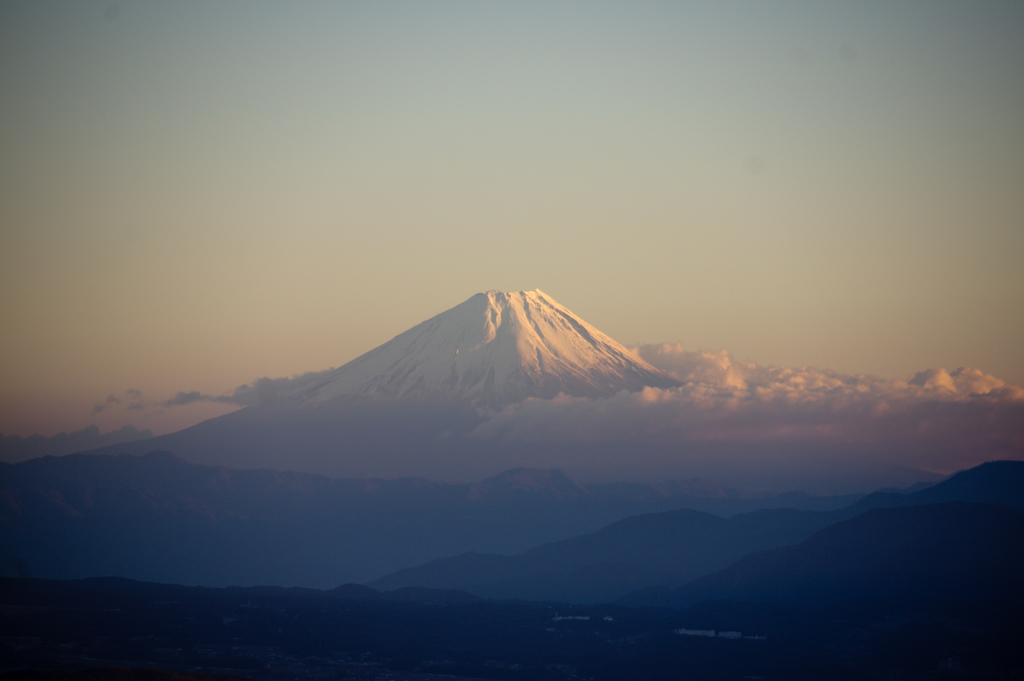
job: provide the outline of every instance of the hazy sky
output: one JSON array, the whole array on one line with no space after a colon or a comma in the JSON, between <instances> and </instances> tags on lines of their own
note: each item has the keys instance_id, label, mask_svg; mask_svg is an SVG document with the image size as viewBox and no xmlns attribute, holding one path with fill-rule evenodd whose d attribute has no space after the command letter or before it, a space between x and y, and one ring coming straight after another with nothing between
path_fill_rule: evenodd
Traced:
<instances>
[{"instance_id":1,"label":"hazy sky","mask_svg":"<svg viewBox=\"0 0 1024 681\"><path fill-rule=\"evenodd\" d=\"M52 433L98 423L103 431L129 423L163 433L229 407L204 403L161 410L131 410L132 399L162 402L181 390L221 395L260 376L282 376L339 365L480 291L540 289L625 344L672 342L688 348L728 349L737 359L902 378L927 368L971 366L1017 385L1024 379L1024 2L918 2L496 3L6 2L0 12L0 433ZM111 394L123 403L93 414Z\"/></svg>"}]
</instances>

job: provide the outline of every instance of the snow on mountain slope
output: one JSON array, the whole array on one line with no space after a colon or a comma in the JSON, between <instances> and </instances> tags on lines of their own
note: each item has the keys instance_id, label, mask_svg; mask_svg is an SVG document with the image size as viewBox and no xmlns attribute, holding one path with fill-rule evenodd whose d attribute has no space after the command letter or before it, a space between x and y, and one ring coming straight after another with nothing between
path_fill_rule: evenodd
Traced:
<instances>
[{"instance_id":1,"label":"snow on mountain slope","mask_svg":"<svg viewBox=\"0 0 1024 681\"><path fill-rule=\"evenodd\" d=\"M414 327L306 386L294 396L304 403L320 402L344 395L363 395L386 398L439 396L472 400L480 405L499 406L531 397L551 398L560 393L582 397L609 396L621 390L637 391L646 386L667 387L678 385L678 381L661 372L539 290L507 293L496 291L477 294L461 304Z\"/></svg>"}]
</instances>

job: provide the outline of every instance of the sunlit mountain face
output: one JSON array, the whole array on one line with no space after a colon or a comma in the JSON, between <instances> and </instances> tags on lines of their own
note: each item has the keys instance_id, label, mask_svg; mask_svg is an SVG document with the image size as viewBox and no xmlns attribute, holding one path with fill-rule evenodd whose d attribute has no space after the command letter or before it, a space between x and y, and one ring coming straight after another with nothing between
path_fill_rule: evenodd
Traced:
<instances>
[{"instance_id":1,"label":"sunlit mountain face","mask_svg":"<svg viewBox=\"0 0 1024 681\"><path fill-rule=\"evenodd\" d=\"M457 306L422 323L293 393L303 403L318 403L343 395L363 395L384 398L443 398L469 400L476 404L498 407L530 398L553 398L561 394L576 397L608 397L622 390L634 392L648 386L667 388L680 384L571 312L542 291L505 292L495 291L477 294Z\"/></svg>"}]
</instances>

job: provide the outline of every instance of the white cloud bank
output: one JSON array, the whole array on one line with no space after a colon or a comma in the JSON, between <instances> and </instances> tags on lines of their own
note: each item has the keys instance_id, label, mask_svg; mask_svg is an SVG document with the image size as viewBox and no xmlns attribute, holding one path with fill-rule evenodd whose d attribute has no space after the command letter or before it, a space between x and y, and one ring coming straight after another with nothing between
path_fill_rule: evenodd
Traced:
<instances>
[{"instance_id":1,"label":"white cloud bank","mask_svg":"<svg viewBox=\"0 0 1024 681\"><path fill-rule=\"evenodd\" d=\"M861 457L875 455L895 464L945 472L993 458L1024 458L1024 389L972 368L934 369L917 373L904 382L863 375L852 376L806 367L765 366L735 361L727 351L687 351L679 345L663 344L634 348L641 357L683 382L682 387L666 389L648 388L636 393L623 392L606 399L581 399L562 396L549 400L529 400L506 408L473 431L476 437L532 442L631 442L663 445L712 444L792 446L830 446L859 451Z\"/></svg>"},{"instance_id":2,"label":"white cloud bank","mask_svg":"<svg viewBox=\"0 0 1024 681\"><path fill-rule=\"evenodd\" d=\"M1015 401L1024 400L1024 389L972 368L963 367L950 372L943 368L922 371L905 381L883 379L866 375L851 376L804 366L797 368L760 365L735 361L727 351L686 351L681 344L663 344L632 348L640 357L684 383L689 388L702 387L737 398L751 398L761 401L770 401L781 398L793 403L834 399L839 395L870 400L884 399L903 400L966 400L982 397L991 399Z\"/></svg>"}]
</instances>

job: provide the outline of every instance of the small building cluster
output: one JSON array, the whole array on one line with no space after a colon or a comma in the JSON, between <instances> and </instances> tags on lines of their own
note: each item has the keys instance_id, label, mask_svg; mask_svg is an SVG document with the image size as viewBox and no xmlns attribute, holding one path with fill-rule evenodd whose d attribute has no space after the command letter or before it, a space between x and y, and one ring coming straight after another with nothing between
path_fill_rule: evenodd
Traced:
<instances>
[{"instance_id":1,"label":"small building cluster","mask_svg":"<svg viewBox=\"0 0 1024 681\"><path fill-rule=\"evenodd\" d=\"M714 638L737 639L743 638L747 639L762 640L766 639L766 636L757 635L743 636L742 632L736 631L724 631L708 630L680 628L674 630L674 633L691 636L701 636Z\"/></svg>"}]
</instances>

